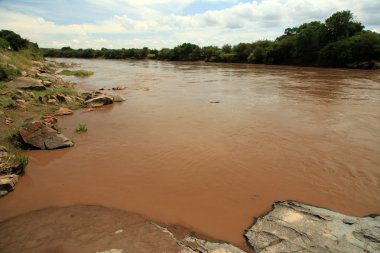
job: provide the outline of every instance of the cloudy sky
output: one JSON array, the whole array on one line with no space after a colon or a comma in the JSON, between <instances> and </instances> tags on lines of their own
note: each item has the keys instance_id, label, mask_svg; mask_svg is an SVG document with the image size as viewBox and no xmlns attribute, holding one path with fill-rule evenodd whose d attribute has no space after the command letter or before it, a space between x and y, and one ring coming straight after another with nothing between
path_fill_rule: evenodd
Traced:
<instances>
[{"instance_id":1,"label":"cloudy sky","mask_svg":"<svg viewBox=\"0 0 380 253\"><path fill-rule=\"evenodd\" d=\"M254 1L244 0L94 0L0 0L0 29L12 30L37 43L42 47L50 47L59 48L65 46L70 46L74 48L129 48L134 47L141 48L145 46L152 48L172 47L184 42L191 42L201 46L212 45L235 44L239 42L251 42L260 39L273 39L282 34L285 28L299 25L305 22L316 20L324 20L333 13L340 10L351 10L354 14L356 19L362 22L368 29L380 32L380 0L258 0Z\"/></svg>"}]
</instances>

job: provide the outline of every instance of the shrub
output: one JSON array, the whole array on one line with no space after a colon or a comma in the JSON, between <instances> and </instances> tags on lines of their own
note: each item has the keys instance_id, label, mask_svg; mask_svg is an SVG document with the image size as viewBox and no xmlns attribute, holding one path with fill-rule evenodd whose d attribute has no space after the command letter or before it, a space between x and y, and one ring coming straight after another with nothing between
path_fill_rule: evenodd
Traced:
<instances>
[{"instance_id":1,"label":"shrub","mask_svg":"<svg viewBox=\"0 0 380 253\"><path fill-rule=\"evenodd\" d=\"M86 124L84 124L80 123L79 125L75 130L75 132L87 132L88 130Z\"/></svg>"}]
</instances>

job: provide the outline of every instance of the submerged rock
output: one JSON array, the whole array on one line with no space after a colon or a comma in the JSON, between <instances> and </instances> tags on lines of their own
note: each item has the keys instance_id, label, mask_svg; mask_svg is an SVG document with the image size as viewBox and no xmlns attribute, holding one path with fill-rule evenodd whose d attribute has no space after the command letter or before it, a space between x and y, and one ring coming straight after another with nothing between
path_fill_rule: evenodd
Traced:
<instances>
[{"instance_id":1,"label":"submerged rock","mask_svg":"<svg viewBox=\"0 0 380 253\"><path fill-rule=\"evenodd\" d=\"M334 252L359 253L380 252L380 216L372 217L354 217L341 214L325 209L312 206L292 201L274 202L273 210L261 218L258 218L254 225L247 230L245 235L249 242L257 253L264 252Z\"/></svg>"},{"instance_id":2,"label":"submerged rock","mask_svg":"<svg viewBox=\"0 0 380 253\"><path fill-rule=\"evenodd\" d=\"M73 146L73 142L72 142L66 137L55 129L47 125L44 121L38 120L26 120L21 127L19 131L21 137L24 142L36 148L41 149L55 149L69 147Z\"/></svg>"},{"instance_id":3,"label":"submerged rock","mask_svg":"<svg viewBox=\"0 0 380 253\"><path fill-rule=\"evenodd\" d=\"M115 86L117 87L113 87L112 90L123 90L127 88L126 86Z\"/></svg>"}]
</instances>

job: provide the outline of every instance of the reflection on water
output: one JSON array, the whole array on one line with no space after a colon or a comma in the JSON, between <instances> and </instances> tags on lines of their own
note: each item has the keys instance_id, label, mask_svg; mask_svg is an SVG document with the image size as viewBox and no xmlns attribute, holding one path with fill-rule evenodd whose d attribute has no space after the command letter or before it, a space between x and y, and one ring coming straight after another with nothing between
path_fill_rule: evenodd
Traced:
<instances>
[{"instance_id":1,"label":"reflection on water","mask_svg":"<svg viewBox=\"0 0 380 253\"><path fill-rule=\"evenodd\" d=\"M35 209L55 205L67 205L75 203L99 204L135 212L158 221L183 225L210 236L244 246L243 231L252 222L252 218L267 212L274 201L292 199L326 207L348 214L357 215L380 212L379 182L380 178L380 75L373 71L284 67L230 64L180 63L149 61L71 60L81 64L81 68L94 71L95 75L84 79L75 79L81 87L108 88L125 84L128 88L118 92L126 97L127 101L89 113L78 112L59 121L65 133L76 141L76 147L64 151L44 152L30 152L31 162L15 192L0 200L0 219ZM78 123L86 123L89 130L86 134L73 134Z\"/></svg>"}]
</instances>

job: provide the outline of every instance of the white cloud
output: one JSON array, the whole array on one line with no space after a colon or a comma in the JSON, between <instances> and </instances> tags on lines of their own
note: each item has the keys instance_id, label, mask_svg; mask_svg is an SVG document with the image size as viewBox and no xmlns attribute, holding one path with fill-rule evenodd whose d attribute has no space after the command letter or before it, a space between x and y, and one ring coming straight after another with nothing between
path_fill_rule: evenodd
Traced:
<instances>
[{"instance_id":1,"label":"white cloud","mask_svg":"<svg viewBox=\"0 0 380 253\"><path fill-rule=\"evenodd\" d=\"M0 20L1 28L13 30L45 47L59 47L69 45L73 47L90 47L97 48L110 46L123 48L148 46L152 48L171 47L183 42L192 42L202 45L221 45L228 43L248 42L266 38L272 39L280 35L285 28L299 25L314 20L323 20L336 11L349 9L353 11L357 18L371 29L380 31L380 1L374 0L365 0L361 1L351 0L344 1L340 0L333 1L329 0L268 0L240 3L236 0L225 0L225 2L233 3L232 7L221 10L210 10L203 13L191 15L180 15L182 9L194 2L201 2L197 0L128 0L86 0L91 4L106 8L111 12L116 9L124 14L114 14L105 20L96 20L83 24L57 24L41 16L33 16L10 11L0 10ZM212 2L217 0L208 0L202 2ZM168 9L175 10L167 13Z\"/></svg>"}]
</instances>

